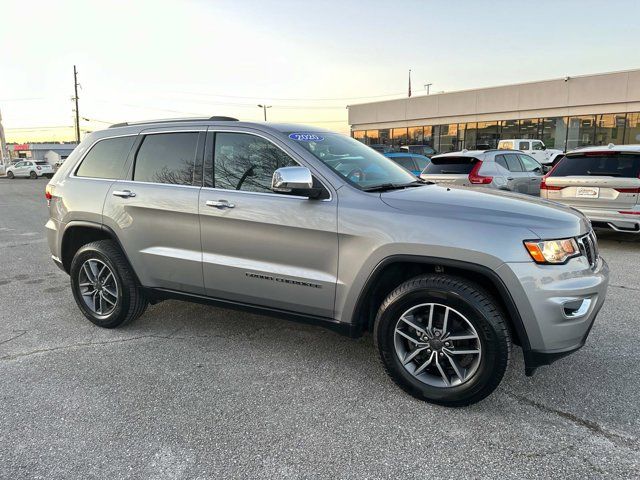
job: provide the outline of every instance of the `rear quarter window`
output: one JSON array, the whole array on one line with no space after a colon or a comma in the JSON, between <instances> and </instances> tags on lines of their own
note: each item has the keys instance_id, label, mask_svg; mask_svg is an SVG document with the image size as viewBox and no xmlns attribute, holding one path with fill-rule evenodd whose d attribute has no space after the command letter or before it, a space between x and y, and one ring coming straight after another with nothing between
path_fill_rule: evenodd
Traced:
<instances>
[{"instance_id":1,"label":"rear quarter window","mask_svg":"<svg viewBox=\"0 0 640 480\"><path fill-rule=\"evenodd\" d=\"M628 154L612 153L614 154L578 155L565 156L557 165L550 175L551 177L562 176L607 176L627 178L636 178L640 176L640 154Z\"/></svg>"},{"instance_id":2,"label":"rear quarter window","mask_svg":"<svg viewBox=\"0 0 640 480\"><path fill-rule=\"evenodd\" d=\"M76 176L81 177L93 178L114 179L120 178L121 173L129 152L135 140L136 136L127 136L100 140L89 150L76 172Z\"/></svg>"},{"instance_id":3,"label":"rear quarter window","mask_svg":"<svg viewBox=\"0 0 640 480\"><path fill-rule=\"evenodd\" d=\"M432 158L430 163L426 167L423 173L428 174L469 174L473 168L474 164L479 160L474 157L461 157L449 156L451 157Z\"/></svg>"}]
</instances>

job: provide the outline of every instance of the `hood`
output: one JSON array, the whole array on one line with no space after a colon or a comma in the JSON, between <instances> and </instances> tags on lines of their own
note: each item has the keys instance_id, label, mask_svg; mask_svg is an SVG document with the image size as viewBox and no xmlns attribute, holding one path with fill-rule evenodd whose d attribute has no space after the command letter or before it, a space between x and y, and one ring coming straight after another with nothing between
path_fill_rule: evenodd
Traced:
<instances>
[{"instance_id":1,"label":"hood","mask_svg":"<svg viewBox=\"0 0 640 480\"><path fill-rule=\"evenodd\" d=\"M577 210L551 201L516 193L490 189L432 185L391 191L381 193L381 200L389 206L409 213L422 214L431 218L435 217L452 218L474 222L511 226L529 229L536 237L546 239L577 236L585 233L591 229L589 220Z\"/></svg>"}]
</instances>

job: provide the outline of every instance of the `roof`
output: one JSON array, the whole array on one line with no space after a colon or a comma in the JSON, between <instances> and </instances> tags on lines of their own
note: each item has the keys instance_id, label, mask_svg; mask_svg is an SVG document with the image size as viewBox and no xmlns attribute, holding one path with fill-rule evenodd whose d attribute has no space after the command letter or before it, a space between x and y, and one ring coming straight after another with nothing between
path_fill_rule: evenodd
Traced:
<instances>
[{"instance_id":1,"label":"roof","mask_svg":"<svg viewBox=\"0 0 640 480\"><path fill-rule=\"evenodd\" d=\"M321 132L332 133L330 130L302 124L266 122L242 122L232 117L218 116L202 117L180 118L150 120L144 121L124 122L111 125L109 128L139 127L150 126L169 126L189 124L195 123L201 125L219 125L221 124L233 126L251 126L264 128L265 127L274 129L283 132L290 132L294 131L301 132Z\"/></svg>"},{"instance_id":2,"label":"roof","mask_svg":"<svg viewBox=\"0 0 640 480\"><path fill-rule=\"evenodd\" d=\"M567 152L567 155L576 154L587 152L635 152L640 153L640 144L626 145L619 145L609 144L607 145L595 146L591 146L579 148Z\"/></svg>"}]
</instances>

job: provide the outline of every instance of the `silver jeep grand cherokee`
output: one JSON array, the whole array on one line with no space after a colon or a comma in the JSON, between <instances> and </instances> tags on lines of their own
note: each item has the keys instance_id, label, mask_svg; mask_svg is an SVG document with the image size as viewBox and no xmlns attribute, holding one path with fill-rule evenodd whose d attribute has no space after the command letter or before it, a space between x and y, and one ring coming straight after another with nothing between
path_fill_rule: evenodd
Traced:
<instances>
[{"instance_id":1,"label":"silver jeep grand cherokee","mask_svg":"<svg viewBox=\"0 0 640 480\"><path fill-rule=\"evenodd\" d=\"M96 325L112 329L139 317L148 305L170 298L202 302L320 324L354 337L371 331L385 371L401 388L418 398L450 407L475 403L490 394L501 381L509 361L512 342L523 348L526 374L582 347L605 298L609 269L599 254L590 223L581 213L561 205L508 192L440 186L418 179L385 157L348 136L297 125L243 123L227 117L117 125L86 137L46 187L51 217L46 226L53 260L70 275L73 294L82 313Z\"/></svg>"}]
</instances>

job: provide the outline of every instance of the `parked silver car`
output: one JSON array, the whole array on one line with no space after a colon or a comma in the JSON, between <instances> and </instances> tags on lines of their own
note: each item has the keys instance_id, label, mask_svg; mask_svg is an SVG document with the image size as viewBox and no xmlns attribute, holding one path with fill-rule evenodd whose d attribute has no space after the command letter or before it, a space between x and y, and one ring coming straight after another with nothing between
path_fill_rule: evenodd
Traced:
<instances>
[{"instance_id":1,"label":"parked silver car","mask_svg":"<svg viewBox=\"0 0 640 480\"><path fill-rule=\"evenodd\" d=\"M46 190L50 215L46 228L53 259L70 277L73 294L81 312L99 327L114 328L138 318L150 304L172 298L242 309L321 325L354 337L371 331L384 368L400 387L418 398L452 407L478 402L494 390L505 374L513 342L523 348L526 374L582 347L607 294L608 266L599 255L589 221L574 209L507 192L448 187L425 183L379 153L347 136L300 125L248 123L217 117L209 119L123 124L87 136L53 177Z\"/></svg>"},{"instance_id":2,"label":"parked silver car","mask_svg":"<svg viewBox=\"0 0 640 480\"><path fill-rule=\"evenodd\" d=\"M466 150L437 155L431 158L430 164L425 168L420 176L421 178L438 184L493 188L538 196L540 183L544 173L542 165L531 157L519 151L503 149L499 150Z\"/></svg>"},{"instance_id":3,"label":"parked silver car","mask_svg":"<svg viewBox=\"0 0 640 480\"><path fill-rule=\"evenodd\" d=\"M623 232L640 233L640 145L629 145L617 146L616 145L588 147L570 152L545 176L541 186L541 197L572 206L580 210L591 219L594 226Z\"/></svg>"}]
</instances>

